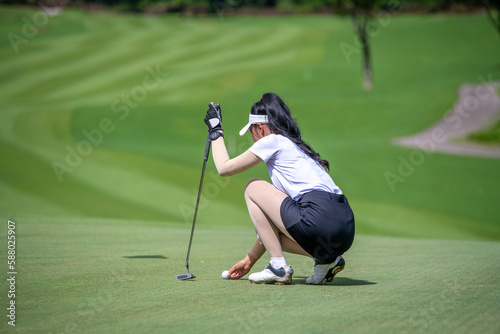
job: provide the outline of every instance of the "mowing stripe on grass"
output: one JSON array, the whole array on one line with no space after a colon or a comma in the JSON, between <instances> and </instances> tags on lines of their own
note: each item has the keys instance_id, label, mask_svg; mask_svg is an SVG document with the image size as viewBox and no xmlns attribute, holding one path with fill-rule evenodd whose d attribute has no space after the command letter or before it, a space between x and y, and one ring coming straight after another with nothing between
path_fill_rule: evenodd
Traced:
<instances>
[{"instance_id":1,"label":"mowing stripe on grass","mask_svg":"<svg viewBox=\"0 0 500 334\"><path fill-rule=\"evenodd\" d=\"M362 233L442 238L479 239L498 239L500 229L498 161L431 155L392 191L384 177L386 171L397 173L403 158L407 160L412 151L390 146L390 137L410 134L431 123L453 104L455 87L479 76L497 78L499 73L489 55L498 53L497 37L481 15L447 16L400 16L391 18L391 22L373 41L377 83L375 91L368 93L361 90L359 56L354 54L350 63L342 54L339 44L354 41L350 21L344 18L324 17L233 18L222 21L212 18L196 19L165 16L155 18L104 13L89 13L66 8L15 55L7 42L1 43L2 70L8 74L0 84L3 110L0 114L1 141L6 143L4 152L16 158L1 166L2 198L8 199L8 190L27 197L16 204L13 200L0 202L0 212L16 214L29 213L47 214L38 206L29 208L34 196L59 206L65 216L68 211L91 216L185 221L179 205L190 206L199 173L199 157L205 131L202 119L207 103L214 100L222 103L228 143L235 155L251 145L247 138L235 137L250 106L267 90L282 94L298 119L306 140L333 164L333 178L345 192L358 213L358 231ZM228 186L215 192L206 208L207 224L247 226L249 222L241 192L246 182L251 177L268 177L264 167L231 178ZM114 116L116 129L102 140L61 185L50 164L66 160L66 146L74 147L85 139L81 131L95 129L103 118ZM142 83L145 67L157 65L168 74L160 86L134 107L123 122L111 109L112 103ZM39 9L4 7L0 32L22 31L22 16L31 16ZM230 208L225 216L216 218L225 208ZM216 172L210 162L207 172ZM451 43L460 35L460 43Z\"/></svg>"}]
</instances>

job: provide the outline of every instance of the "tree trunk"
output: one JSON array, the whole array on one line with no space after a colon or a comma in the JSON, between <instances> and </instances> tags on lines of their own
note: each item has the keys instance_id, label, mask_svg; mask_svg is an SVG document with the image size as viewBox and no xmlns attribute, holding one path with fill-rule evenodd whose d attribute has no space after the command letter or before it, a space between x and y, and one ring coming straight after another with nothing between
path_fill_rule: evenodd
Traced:
<instances>
[{"instance_id":1,"label":"tree trunk","mask_svg":"<svg viewBox=\"0 0 500 334\"><path fill-rule=\"evenodd\" d=\"M361 43L363 58L364 86L365 90L369 91L373 89L373 83L371 63L371 57L369 41L369 37L366 30L368 21L370 20L370 14L366 13L362 14L364 16L361 23L358 16L358 14L354 8L351 13L352 15L353 23L357 34L359 39Z\"/></svg>"},{"instance_id":2,"label":"tree trunk","mask_svg":"<svg viewBox=\"0 0 500 334\"><path fill-rule=\"evenodd\" d=\"M373 86L372 76L371 61L371 55L370 50L369 41L366 35L367 34L363 34L361 40L362 40L363 56L363 62L364 82L364 86L365 90L369 91L372 90Z\"/></svg>"}]
</instances>

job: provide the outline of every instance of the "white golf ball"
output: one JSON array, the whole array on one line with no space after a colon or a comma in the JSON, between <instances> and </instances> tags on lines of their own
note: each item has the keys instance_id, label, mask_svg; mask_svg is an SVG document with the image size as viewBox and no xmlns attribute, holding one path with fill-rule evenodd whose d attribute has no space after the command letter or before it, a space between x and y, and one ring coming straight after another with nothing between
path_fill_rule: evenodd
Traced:
<instances>
[{"instance_id":1,"label":"white golf ball","mask_svg":"<svg viewBox=\"0 0 500 334\"><path fill-rule=\"evenodd\" d=\"M223 271L222 274L222 278L225 279L229 279L228 275L229 271L225 270L227 271Z\"/></svg>"}]
</instances>

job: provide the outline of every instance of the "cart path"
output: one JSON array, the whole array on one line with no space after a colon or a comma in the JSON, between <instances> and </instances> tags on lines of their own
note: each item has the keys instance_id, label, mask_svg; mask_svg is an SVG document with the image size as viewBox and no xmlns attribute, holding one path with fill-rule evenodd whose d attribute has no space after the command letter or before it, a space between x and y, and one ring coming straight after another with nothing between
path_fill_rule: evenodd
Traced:
<instances>
[{"instance_id":1,"label":"cart path","mask_svg":"<svg viewBox=\"0 0 500 334\"><path fill-rule=\"evenodd\" d=\"M427 151L473 156L477 156L493 158L500 158L500 145L484 145L472 142L468 142L464 139L468 134L476 132L482 129L492 123L500 119L500 98L497 92L500 82L491 82L480 85L469 85L465 84L459 87L458 92L459 99L450 112L443 116L440 121L419 133L406 137L394 138L393 143L400 146L418 148Z\"/></svg>"}]
</instances>

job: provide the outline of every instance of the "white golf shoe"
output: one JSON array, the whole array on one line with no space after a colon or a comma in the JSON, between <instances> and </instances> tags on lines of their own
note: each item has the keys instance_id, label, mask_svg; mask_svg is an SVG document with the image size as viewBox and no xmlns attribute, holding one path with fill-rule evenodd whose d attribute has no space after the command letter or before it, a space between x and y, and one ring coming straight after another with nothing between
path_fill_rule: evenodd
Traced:
<instances>
[{"instance_id":1,"label":"white golf shoe","mask_svg":"<svg viewBox=\"0 0 500 334\"><path fill-rule=\"evenodd\" d=\"M287 265L276 270L270 263L263 271L251 274L249 277L249 281L252 283L263 284L291 284L292 280L292 276L294 272L291 266Z\"/></svg>"},{"instance_id":2,"label":"white golf shoe","mask_svg":"<svg viewBox=\"0 0 500 334\"><path fill-rule=\"evenodd\" d=\"M307 278L305 283L310 284L323 285L329 283L333 281L336 274L343 270L345 266L345 262L342 256L338 256L335 261L329 264L319 264L317 261L314 268L314 275Z\"/></svg>"}]
</instances>

